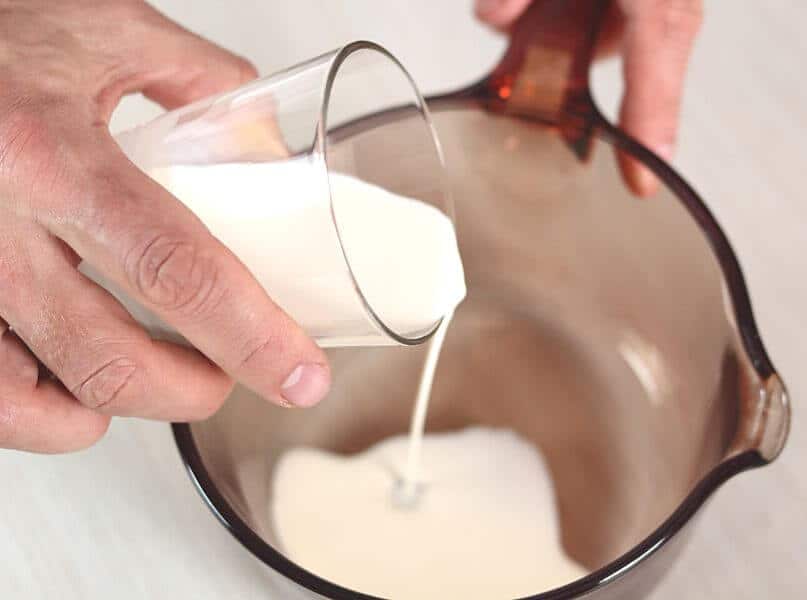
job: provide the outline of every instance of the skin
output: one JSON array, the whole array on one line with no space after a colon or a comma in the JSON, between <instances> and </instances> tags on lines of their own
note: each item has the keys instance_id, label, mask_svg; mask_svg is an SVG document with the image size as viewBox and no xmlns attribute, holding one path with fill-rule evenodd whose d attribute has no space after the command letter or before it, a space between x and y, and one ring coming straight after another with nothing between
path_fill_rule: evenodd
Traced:
<instances>
[{"instance_id":1,"label":"skin","mask_svg":"<svg viewBox=\"0 0 807 600\"><path fill-rule=\"evenodd\" d=\"M244 267L181 203L135 168L121 152L108 131L109 117L123 95L139 92L169 109L243 84L257 75L250 63L186 31L139 0L0 0L0 447L42 452L67 452L87 447L102 437L112 416L133 416L169 420L202 420L217 411L237 380L281 406L313 406L327 393L331 376L325 355L269 297ZM622 127L667 159L672 156L687 60L701 20L701 3L695 0L616 0L606 23L601 49L618 48L623 57L626 88L620 119ZM198 351L153 340L110 295L76 270L83 259L178 330ZM508 30L531 0L478 0L477 16L500 30ZM626 180L637 194L648 195L658 187L652 176L627 158L619 158Z\"/></svg>"},{"instance_id":2,"label":"skin","mask_svg":"<svg viewBox=\"0 0 807 600\"><path fill-rule=\"evenodd\" d=\"M251 64L180 28L140 0L0 0L0 447L46 452L63 452L84 448L102 437L112 415L171 420L204 419L217 410L237 380L284 407L313 405L326 394L331 377L324 354L270 298L233 254L220 244L188 209L129 162L116 145L108 130L109 117L122 95L139 91L168 109L240 85L257 76ZM110 295L76 270L81 258L103 273L181 332L199 351L153 340ZM55 376L43 375L40 362Z\"/></svg>"},{"instance_id":3,"label":"skin","mask_svg":"<svg viewBox=\"0 0 807 600\"><path fill-rule=\"evenodd\" d=\"M702 20L702 0L614 0L606 17L597 51L601 55L616 52L622 57L624 90L619 119L619 126L664 159L670 160L674 153L687 66ZM498 30L508 31L519 17L532 3L554 0L477 0L475 7L477 17ZM620 166L625 180L634 193L641 196L651 196L658 188L658 182L650 172L628 157L619 156Z\"/></svg>"}]
</instances>

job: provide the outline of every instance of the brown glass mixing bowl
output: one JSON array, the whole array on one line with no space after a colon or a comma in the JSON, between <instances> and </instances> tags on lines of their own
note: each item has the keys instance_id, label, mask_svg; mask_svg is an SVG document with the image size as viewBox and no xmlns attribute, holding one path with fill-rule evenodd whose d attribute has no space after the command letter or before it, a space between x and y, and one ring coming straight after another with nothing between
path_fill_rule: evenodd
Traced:
<instances>
[{"instance_id":1,"label":"brown glass mixing bowl","mask_svg":"<svg viewBox=\"0 0 807 600\"><path fill-rule=\"evenodd\" d=\"M554 477L565 550L593 573L554 591L537 590L534 599L643 597L671 564L699 507L722 483L744 470L768 464L779 454L787 437L790 412L785 389L767 356L755 326L741 270L725 236L694 190L664 162L608 123L596 109L588 90L587 72L602 4L595 0L541 2L525 17L503 62L489 78L467 89L430 99L433 119L445 149L456 206L457 229L470 292L450 329L436 378L427 429L438 432L477 423L514 429L541 449ZM272 466L285 448L302 444L350 454L407 428L424 347L331 350L335 387L322 406L305 412L275 408L241 389L214 418L200 424L174 424L175 437L194 483L217 517L247 549L277 572L287 597L371 598L306 571L283 555L269 518ZM384 139L406 131L395 125L407 117L391 111L346 128L363 140L350 160L365 161L381 185L385 183ZM640 160L663 181L662 192L648 201L633 197L620 178L614 147ZM583 13L592 27L587 32L571 27Z\"/></svg>"}]
</instances>

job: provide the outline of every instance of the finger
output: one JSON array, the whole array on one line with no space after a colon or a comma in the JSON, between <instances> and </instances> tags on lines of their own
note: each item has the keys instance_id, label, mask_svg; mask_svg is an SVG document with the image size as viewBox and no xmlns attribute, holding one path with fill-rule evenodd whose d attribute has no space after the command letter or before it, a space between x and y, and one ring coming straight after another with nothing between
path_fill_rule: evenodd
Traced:
<instances>
[{"instance_id":1,"label":"finger","mask_svg":"<svg viewBox=\"0 0 807 600\"><path fill-rule=\"evenodd\" d=\"M0 447L42 453L61 453L82 450L92 445L102 438L109 425L110 417L87 408L75 400L65 388L55 381L46 381L25 390L6 388L0 384Z\"/></svg>"},{"instance_id":2,"label":"finger","mask_svg":"<svg viewBox=\"0 0 807 600\"><path fill-rule=\"evenodd\" d=\"M258 76L255 67L244 58L227 51L181 27L144 2L133 2L114 7L122 12L119 18L127 20L127 34L115 40L115 44L106 49L122 67L108 80L102 81L103 86L93 97L100 111L100 120L107 123L120 98L127 93L140 92L167 108L174 108L213 94L233 89Z\"/></svg>"},{"instance_id":3,"label":"finger","mask_svg":"<svg viewBox=\"0 0 807 600\"><path fill-rule=\"evenodd\" d=\"M39 375L39 367L37 359L25 346L4 320L0 317L0 385L7 389L14 388L30 388L36 386Z\"/></svg>"},{"instance_id":4,"label":"finger","mask_svg":"<svg viewBox=\"0 0 807 600\"><path fill-rule=\"evenodd\" d=\"M93 444L103 436L109 424L109 417L95 412L81 405L61 386L55 381L38 381L38 363L16 335L9 330L5 322L0 318L0 448L5 448L45 453L68 452L83 449Z\"/></svg>"},{"instance_id":5,"label":"finger","mask_svg":"<svg viewBox=\"0 0 807 600\"><path fill-rule=\"evenodd\" d=\"M250 162L268 162L289 158L290 152L277 120L275 108L270 97L263 97L259 103L246 103L235 110L207 111L200 121L188 123L189 135L165 136L160 141L160 155L168 163L185 164L189 163ZM115 140L124 148L137 150L139 140L142 145L142 136L139 131L119 135Z\"/></svg>"},{"instance_id":6,"label":"finger","mask_svg":"<svg viewBox=\"0 0 807 600\"><path fill-rule=\"evenodd\" d=\"M112 297L78 272L72 255L65 252L61 243L38 226L15 223L13 232L6 226L0 226L0 236L16 236L16 254L5 253L13 258L18 279L26 278L21 289L0 299L0 309L17 334L33 352L84 406L106 414L143 417L168 420L193 420L207 417L217 410L228 394L232 385L228 377L197 352L166 343L154 342Z\"/></svg>"},{"instance_id":7,"label":"finger","mask_svg":"<svg viewBox=\"0 0 807 600\"><path fill-rule=\"evenodd\" d=\"M508 30L527 8L532 2L532 0L476 0L475 5L475 14L480 20L497 29L502 30Z\"/></svg>"},{"instance_id":8,"label":"finger","mask_svg":"<svg viewBox=\"0 0 807 600\"><path fill-rule=\"evenodd\" d=\"M152 21L160 35L155 36L142 60L148 64L152 77L142 90L143 94L168 109L177 107L207 96L236 88L257 77L257 70L250 62L185 29L149 7Z\"/></svg>"},{"instance_id":9,"label":"finger","mask_svg":"<svg viewBox=\"0 0 807 600\"><path fill-rule=\"evenodd\" d=\"M71 154L86 161L80 178L74 182L79 190L69 209L52 195L40 194L41 220L87 262L170 325L232 377L263 396L282 405L311 406L326 394L330 384L330 373L324 353L269 297L243 264L213 236L189 210L155 182L132 166L107 135L96 132L96 138L79 142Z\"/></svg>"},{"instance_id":10,"label":"finger","mask_svg":"<svg viewBox=\"0 0 807 600\"><path fill-rule=\"evenodd\" d=\"M479 19L497 29L504 31L510 31L515 23L524 13L528 7L536 2L542 2L546 0L475 0L475 13ZM623 14L615 3L610 3L600 30L597 48L597 57L604 57L609 56L616 51L622 36L624 24ZM580 23L579 27L585 27L586 23Z\"/></svg>"},{"instance_id":11,"label":"finger","mask_svg":"<svg viewBox=\"0 0 807 600\"><path fill-rule=\"evenodd\" d=\"M257 69L247 60L183 28L176 23L158 14L156 18L160 34L156 43L150 46L146 67L151 75L140 91L145 95L169 110L211 95L237 88L258 77ZM256 110L249 110L250 104L238 110L215 115L216 126L208 134L208 161L235 160L274 160L288 156L288 151L284 138L276 120L275 109L268 94Z\"/></svg>"},{"instance_id":12,"label":"finger","mask_svg":"<svg viewBox=\"0 0 807 600\"><path fill-rule=\"evenodd\" d=\"M624 54L625 91L620 113L620 123L625 131L643 143L662 158L671 159L674 152L681 104L688 61L702 20L701 2L697 0L674 0L647 2L623 0L627 21ZM657 179L645 168L629 157L621 155L620 164L626 180L636 194L651 195L658 187Z\"/></svg>"}]
</instances>

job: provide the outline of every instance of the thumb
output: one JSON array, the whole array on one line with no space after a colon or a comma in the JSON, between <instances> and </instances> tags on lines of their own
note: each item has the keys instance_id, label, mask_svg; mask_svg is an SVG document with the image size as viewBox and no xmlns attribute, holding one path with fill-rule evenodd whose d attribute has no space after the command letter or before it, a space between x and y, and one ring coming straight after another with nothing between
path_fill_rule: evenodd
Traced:
<instances>
[{"instance_id":1,"label":"thumb","mask_svg":"<svg viewBox=\"0 0 807 600\"><path fill-rule=\"evenodd\" d=\"M167 109L175 108L210 95L234 89L257 77L258 72L250 62L187 30L155 11L153 17L156 22L157 38L147 51L146 62L153 65L149 81L142 88L142 93Z\"/></svg>"},{"instance_id":2,"label":"thumb","mask_svg":"<svg viewBox=\"0 0 807 600\"><path fill-rule=\"evenodd\" d=\"M620 112L620 123L623 129L664 159L672 158L675 145L687 66L693 45L701 23L701 3L695 0L658 2L628 1L622 0L627 21L624 51L624 66L625 92ZM634 192L640 195L651 195L659 185L654 176L637 162L623 154L620 158L620 166L626 180Z\"/></svg>"}]
</instances>

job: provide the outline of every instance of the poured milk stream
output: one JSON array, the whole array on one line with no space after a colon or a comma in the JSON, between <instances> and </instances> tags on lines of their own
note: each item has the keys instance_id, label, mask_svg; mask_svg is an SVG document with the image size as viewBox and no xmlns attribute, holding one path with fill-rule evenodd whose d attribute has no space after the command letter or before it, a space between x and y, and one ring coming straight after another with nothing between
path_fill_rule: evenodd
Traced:
<instances>
[{"instance_id":1,"label":"poured milk stream","mask_svg":"<svg viewBox=\"0 0 807 600\"><path fill-rule=\"evenodd\" d=\"M408 436L392 437L353 457L343 457L315 449L299 448L284 454L276 467L271 518L281 551L298 564L321 577L359 592L392 599L442 600L453 598L468 600L503 600L527 596L561 586L587 574L563 552L552 484L548 469L535 447L509 430L474 427L457 432L426 434L422 447L423 467L417 506L402 509L390 494L404 467L409 446Z\"/></svg>"},{"instance_id":2,"label":"poured milk stream","mask_svg":"<svg viewBox=\"0 0 807 600\"><path fill-rule=\"evenodd\" d=\"M536 448L510 431L476 427L453 433L423 435L433 376L453 311L466 295L464 277L452 222L435 208L345 175L331 174L329 184L342 244L333 225L328 191L319 166L304 158L279 162L175 166L149 170L149 174L182 201L243 261L270 296L323 345L380 344L392 342L371 323L345 266L342 248L368 302L387 325L404 334L420 335L445 316L427 351L409 435L390 438L355 456L343 457L312 449L296 448L283 455L275 469L271 518L283 551L296 563L326 579L366 593L391 598L444 599L509 598L537 593L566 583L586 573L562 549L550 474ZM172 338L170 328L85 264L81 269L116 294L133 315L153 332Z\"/></svg>"},{"instance_id":3,"label":"poured milk stream","mask_svg":"<svg viewBox=\"0 0 807 600\"><path fill-rule=\"evenodd\" d=\"M346 457L311 448L298 448L284 453L275 467L270 517L283 553L306 569L339 585L367 594L394 599L442 600L452 598L495 600L528 596L562 586L585 575L587 571L569 558L563 550L551 476L537 448L509 430L475 427L452 433L424 434L427 407L438 359L452 317L449 313L431 341L421 374L409 436L396 436L382 441L358 455Z\"/></svg>"},{"instance_id":4,"label":"poured milk stream","mask_svg":"<svg viewBox=\"0 0 807 600\"><path fill-rule=\"evenodd\" d=\"M421 464L422 447L428 406L437 365L447 331L453 318L453 309L444 319L429 344L415 400L414 409L410 427L409 440L406 463L393 499L401 508L408 507L414 508L417 504L419 487L422 479L420 470Z\"/></svg>"}]
</instances>

